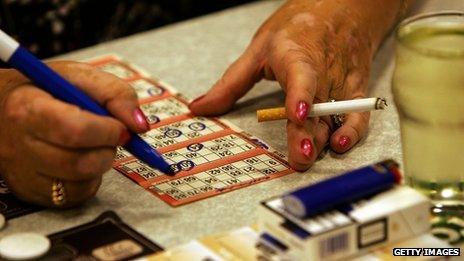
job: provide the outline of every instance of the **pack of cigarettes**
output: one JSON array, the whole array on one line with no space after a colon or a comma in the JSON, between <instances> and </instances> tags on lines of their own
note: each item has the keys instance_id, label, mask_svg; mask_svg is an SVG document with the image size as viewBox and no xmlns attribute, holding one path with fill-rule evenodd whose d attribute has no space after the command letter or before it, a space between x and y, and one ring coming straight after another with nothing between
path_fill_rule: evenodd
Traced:
<instances>
[{"instance_id":1,"label":"pack of cigarettes","mask_svg":"<svg viewBox=\"0 0 464 261\"><path fill-rule=\"evenodd\" d=\"M306 218L297 217L289 212L285 207L283 197L276 197L262 202L259 209L260 245L270 253L278 251L281 260L334 260L357 256L375 248L398 242L421 235L429 231L430 227L430 202L428 198L409 187L396 185L390 189L357 201L344 207L334 209Z\"/></svg>"},{"instance_id":2,"label":"pack of cigarettes","mask_svg":"<svg viewBox=\"0 0 464 261\"><path fill-rule=\"evenodd\" d=\"M454 247L447 242L427 233L395 243L389 244L378 248L372 249L369 252L348 258L350 261L394 261L399 259L403 261L413 260L418 261L440 260L445 259L445 257L435 256L424 256L413 255L400 257L395 255L395 250L399 249L403 250L422 249L426 248L433 249L450 249ZM301 260L296 257L291 256L292 253L286 252L276 251L274 247L270 245L264 240L259 240L257 246L258 250L258 260L271 261L277 260L282 261L286 261ZM446 257L446 260L460 260L459 257Z\"/></svg>"}]
</instances>

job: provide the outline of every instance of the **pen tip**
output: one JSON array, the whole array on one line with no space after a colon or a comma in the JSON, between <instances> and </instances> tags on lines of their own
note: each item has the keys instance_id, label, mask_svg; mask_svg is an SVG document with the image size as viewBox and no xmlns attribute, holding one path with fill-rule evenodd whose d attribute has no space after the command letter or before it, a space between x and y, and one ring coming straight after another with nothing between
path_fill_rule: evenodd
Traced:
<instances>
[{"instance_id":1,"label":"pen tip","mask_svg":"<svg viewBox=\"0 0 464 261\"><path fill-rule=\"evenodd\" d=\"M166 163L161 165L163 166L158 166L158 169L164 173L165 174L170 176L174 176L176 173L173 169L169 164L165 162Z\"/></svg>"},{"instance_id":2,"label":"pen tip","mask_svg":"<svg viewBox=\"0 0 464 261\"><path fill-rule=\"evenodd\" d=\"M177 173L173 171L172 168L167 168L169 169L162 170L166 175L173 176Z\"/></svg>"}]
</instances>

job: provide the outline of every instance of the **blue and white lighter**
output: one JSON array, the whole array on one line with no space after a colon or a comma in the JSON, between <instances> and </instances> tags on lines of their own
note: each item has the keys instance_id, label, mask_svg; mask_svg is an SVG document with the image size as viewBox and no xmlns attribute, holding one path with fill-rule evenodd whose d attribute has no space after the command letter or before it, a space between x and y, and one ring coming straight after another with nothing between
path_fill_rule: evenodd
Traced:
<instances>
[{"instance_id":1,"label":"blue and white lighter","mask_svg":"<svg viewBox=\"0 0 464 261\"><path fill-rule=\"evenodd\" d=\"M395 184L399 184L402 178L399 169L399 164L393 160L386 160L381 162L358 169L352 171L297 190L283 196L283 202L285 207L288 212L300 218L304 218L322 213L348 203L351 203L362 198L388 189Z\"/></svg>"}]
</instances>

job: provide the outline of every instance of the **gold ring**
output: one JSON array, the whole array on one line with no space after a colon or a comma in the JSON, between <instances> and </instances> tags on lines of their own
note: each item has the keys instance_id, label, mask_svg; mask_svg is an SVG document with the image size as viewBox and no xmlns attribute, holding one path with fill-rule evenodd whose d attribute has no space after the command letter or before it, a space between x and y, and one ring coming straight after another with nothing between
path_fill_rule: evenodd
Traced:
<instances>
[{"instance_id":1,"label":"gold ring","mask_svg":"<svg viewBox=\"0 0 464 261\"><path fill-rule=\"evenodd\" d=\"M66 194L64 186L62 181L58 179L54 179L52 185L52 201L55 206L62 206L66 201Z\"/></svg>"}]
</instances>

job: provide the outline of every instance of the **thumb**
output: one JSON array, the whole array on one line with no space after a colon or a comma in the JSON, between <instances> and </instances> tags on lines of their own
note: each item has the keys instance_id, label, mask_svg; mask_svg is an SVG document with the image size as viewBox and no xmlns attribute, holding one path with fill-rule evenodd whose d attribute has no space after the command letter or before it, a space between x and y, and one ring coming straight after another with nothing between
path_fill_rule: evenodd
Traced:
<instances>
[{"instance_id":1,"label":"thumb","mask_svg":"<svg viewBox=\"0 0 464 261\"><path fill-rule=\"evenodd\" d=\"M256 53L251 46L226 70L226 71L223 75L206 94L194 100L189 106L189 107L193 114L207 116L219 115L225 113L231 109L235 102L247 93L254 85L257 82L263 78L263 64Z\"/></svg>"}]
</instances>

